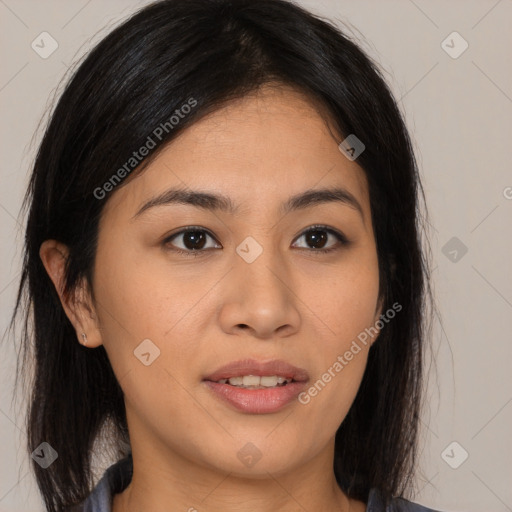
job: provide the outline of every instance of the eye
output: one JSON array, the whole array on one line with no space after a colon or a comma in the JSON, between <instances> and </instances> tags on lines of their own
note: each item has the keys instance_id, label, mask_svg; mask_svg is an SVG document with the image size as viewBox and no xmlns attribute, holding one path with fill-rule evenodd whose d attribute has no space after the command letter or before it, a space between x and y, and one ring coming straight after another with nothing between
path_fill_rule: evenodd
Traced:
<instances>
[{"instance_id":1,"label":"eye","mask_svg":"<svg viewBox=\"0 0 512 512\"><path fill-rule=\"evenodd\" d=\"M314 248L309 250L313 252L327 253L338 250L350 243L343 234L333 229L320 225L316 225L305 231L297 240L301 238L305 238L306 243L314 246ZM337 239L338 243L325 248L324 247L330 236Z\"/></svg>"},{"instance_id":2,"label":"eye","mask_svg":"<svg viewBox=\"0 0 512 512\"><path fill-rule=\"evenodd\" d=\"M207 238L215 239L209 232L202 228L193 226L174 234L163 241L163 245L166 247L173 246L170 250L189 256L198 256L202 253L206 252L206 249L217 248L220 248L218 247L207 246ZM175 246L175 242L171 243L172 241L181 239L182 246L177 248Z\"/></svg>"},{"instance_id":3,"label":"eye","mask_svg":"<svg viewBox=\"0 0 512 512\"><path fill-rule=\"evenodd\" d=\"M220 245L207 246L208 238L216 242L216 239L208 231L203 228L192 226L166 238L162 243L164 247L180 254L196 257L202 255L209 249L222 248ZM350 243L343 234L331 228L320 225L309 227L297 240L301 238L305 238L306 243L313 246L313 248L303 247L298 247L301 249L308 249L312 252L321 253L327 253L338 250ZM324 247L330 236L339 242L326 248ZM181 241L181 247L176 244L175 240Z\"/></svg>"}]
</instances>

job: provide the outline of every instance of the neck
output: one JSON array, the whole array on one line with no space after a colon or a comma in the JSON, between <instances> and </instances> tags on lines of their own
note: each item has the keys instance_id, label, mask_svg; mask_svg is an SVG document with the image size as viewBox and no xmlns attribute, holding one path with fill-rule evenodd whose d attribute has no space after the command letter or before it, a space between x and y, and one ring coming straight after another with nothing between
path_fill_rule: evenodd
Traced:
<instances>
[{"instance_id":1,"label":"neck","mask_svg":"<svg viewBox=\"0 0 512 512\"><path fill-rule=\"evenodd\" d=\"M121 493L114 496L112 512L131 512L139 510L150 510L154 512L166 512L177 510L192 512L204 511L215 512L292 512L299 510L320 510L328 512L363 512L367 509L363 502L350 499L341 491L335 479L331 464L325 464L327 457L318 457L308 463L282 474L272 474L266 471L266 476L259 475L254 478L220 471L191 463L175 454L165 459L159 458L155 460L147 454L133 451L133 475L129 486Z\"/></svg>"}]
</instances>

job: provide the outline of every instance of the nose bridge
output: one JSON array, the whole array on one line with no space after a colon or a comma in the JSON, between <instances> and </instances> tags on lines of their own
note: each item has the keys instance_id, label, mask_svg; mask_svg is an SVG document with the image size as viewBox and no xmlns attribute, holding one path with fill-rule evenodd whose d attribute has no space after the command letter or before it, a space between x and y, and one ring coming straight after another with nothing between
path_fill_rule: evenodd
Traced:
<instances>
[{"instance_id":1,"label":"nose bridge","mask_svg":"<svg viewBox=\"0 0 512 512\"><path fill-rule=\"evenodd\" d=\"M227 301L223 305L222 321L224 330L231 330L241 325L249 327L257 336L264 337L269 336L283 326L287 326L286 332L297 329L300 319L292 291L291 277L287 269L286 264L278 249L272 245L272 237L269 233L264 236L248 236L237 246L234 261L234 267L228 279L235 280L226 297Z\"/></svg>"},{"instance_id":2,"label":"nose bridge","mask_svg":"<svg viewBox=\"0 0 512 512\"><path fill-rule=\"evenodd\" d=\"M264 235L256 235L259 241L255 237L251 236L246 237L236 248L237 257L235 265L240 272L243 282L255 293L268 295L269 298L288 294L282 288L287 280L285 264L278 249L273 244L271 232Z\"/></svg>"}]
</instances>

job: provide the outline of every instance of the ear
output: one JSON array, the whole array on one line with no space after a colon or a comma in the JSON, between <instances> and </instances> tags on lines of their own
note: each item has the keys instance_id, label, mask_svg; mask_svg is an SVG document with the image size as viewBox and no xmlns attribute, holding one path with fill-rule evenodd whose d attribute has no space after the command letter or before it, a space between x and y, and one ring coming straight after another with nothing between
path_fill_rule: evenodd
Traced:
<instances>
[{"instance_id":1,"label":"ear","mask_svg":"<svg viewBox=\"0 0 512 512\"><path fill-rule=\"evenodd\" d=\"M395 279L397 265L396 262L396 258L393 253L388 254L389 268L390 278L391 280ZM381 317L384 304L384 295L380 295L378 299L374 320L374 325L375 327L377 322ZM376 337L374 337L371 343L372 345L376 341L380 335L380 328L379 332Z\"/></svg>"},{"instance_id":2,"label":"ear","mask_svg":"<svg viewBox=\"0 0 512 512\"><path fill-rule=\"evenodd\" d=\"M376 307L374 319L374 323L376 323L379 319L382 313L382 311L384 303L384 298L383 296L379 296Z\"/></svg>"},{"instance_id":3,"label":"ear","mask_svg":"<svg viewBox=\"0 0 512 512\"><path fill-rule=\"evenodd\" d=\"M96 347L102 344L102 339L98 323L96 311L93 305L89 290L85 279L83 279L69 295L64 293L65 275L65 269L69 251L67 246L55 240L47 240L42 243L39 254L43 264L58 293L62 306L68 318L72 324L76 332L77 338L80 343L92 348ZM86 337L86 344L83 336L83 332Z\"/></svg>"},{"instance_id":4,"label":"ear","mask_svg":"<svg viewBox=\"0 0 512 512\"><path fill-rule=\"evenodd\" d=\"M375 312L374 321L373 325L376 326L377 322L380 318L382 311L384 303L384 297L380 296L378 300ZM379 329L379 333L374 337L373 338L370 345L371 346L377 341L380 334L380 330Z\"/></svg>"}]
</instances>

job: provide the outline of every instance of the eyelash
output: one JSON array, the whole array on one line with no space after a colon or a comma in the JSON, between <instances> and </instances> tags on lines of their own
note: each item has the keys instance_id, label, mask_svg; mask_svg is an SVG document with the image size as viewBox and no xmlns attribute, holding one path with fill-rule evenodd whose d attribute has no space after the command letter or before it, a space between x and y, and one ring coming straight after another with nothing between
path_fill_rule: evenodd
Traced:
<instances>
[{"instance_id":1,"label":"eyelash","mask_svg":"<svg viewBox=\"0 0 512 512\"><path fill-rule=\"evenodd\" d=\"M323 225L314 225L302 232L298 239L312 231L324 231L335 236L340 244L326 249L318 249L298 248L315 253L327 254L338 250L350 244L350 242L342 233ZM163 240L162 244L167 250L170 241L179 236L191 232L198 232L205 233L218 243L214 236L207 230L200 227L191 226L170 236ZM173 247L171 250L176 253L185 255L186 256L197 257L202 255L211 249L185 250Z\"/></svg>"}]
</instances>

